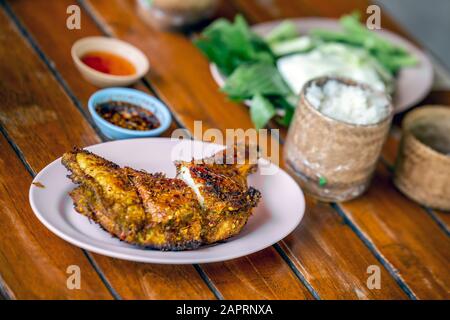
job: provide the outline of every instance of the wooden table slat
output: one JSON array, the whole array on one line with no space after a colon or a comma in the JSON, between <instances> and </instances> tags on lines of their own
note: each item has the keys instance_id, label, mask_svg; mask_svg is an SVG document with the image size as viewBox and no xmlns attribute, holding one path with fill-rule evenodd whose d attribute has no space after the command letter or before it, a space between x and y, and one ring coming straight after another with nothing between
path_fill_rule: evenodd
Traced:
<instances>
[{"instance_id":1,"label":"wooden table slat","mask_svg":"<svg viewBox=\"0 0 450 320\"><path fill-rule=\"evenodd\" d=\"M225 262L198 266L169 266L135 263L92 254L93 259L109 283L120 297L162 299L215 298L197 271L217 290L217 296L229 299L309 299L313 297L306 287L311 288L313 295L321 298L386 299L403 299L408 297L448 299L450 274L447 267L449 260L448 214L425 210L402 195L393 187L386 165L382 163L378 168L373 184L366 195L353 201L332 206L307 198L307 211L303 222L292 234L275 246L246 257ZM0 122L7 137L14 145L30 169L36 171L74 145L89 145L101 140L46 67L15 29L7 17L0 12L0 55L17 64L0 64L0 73L7 82L0 82ZM203 120L203 129L252 128L247 107L230 102L218 89L210 75L207 61L185 35L158 31L139 18L136 2L131 0L90 0L81 2L107 31L141 48L150 59L151 69L147 79L154 90L169 106L180 123L192 132L195 120ZM65 10L72 1L34 1L32 6L25 0L8 1L14 13L32 36L50 62L51 67L65 82L72 98L86 116L86 100L96 89L80 77L70 58L70 47L77 38L103 34L86 11L82 10L82 30L65 29ZM286 0L261 1L251 0L232 0L224 2L220 14L231 17L239 10L254 23L287 17L310 16L337 17L358 7L364 14L368 2L361 0L351 0L345 2L301 0L295 2ZM29 284L21 281L22 270L12 272L11 256L23 249L19 246L6 247L10 238L0 239L0 266L4 283L3 291L18 297L40 297L37 291L27 292L28 285L40 290L42 277ZM7 146L5 153L22 179L16 184L0 172L0 186L12 195L26 189L31 179L5 139L0 136L0 147ZM100 286L100 292L67 292L60 283L53 284L59 296L112 298L85 257L81 255L91 277L87 279L90 290ZM378 290L371 290L366 287L367 266L379 265L383 286ZM7 211L8 217L33 216L25 199ZM384 150L384 159L388 166L395 155L398 138L391 136ZM57 239L57 245L64 247L64 257L71 257L82 251ZM448 91L429 96L433 103L448 103ZM383 26L405 35L388 16L382 16ZM46 232L55 237L40 224L36 232ZM11 240L23 236L14 231ZM141 83L137 88L149 92ZM34 132L32 138L23 132Z\"/></svg>"},{"instance_id":2,"label":"wooden table slat","mask_svg":"<svg viewBox=\"0 0 450 320\"><path fill-rule=\"evenodd\" d=\"M449 298L450 286L450 275L448 267L450 260L449 239L423 208L407 199L394 188L390 180L390 176L385 167L379 166L373 182L367 194L353 201L338 205L347 218L360 235L362 239L387 266L398 280L404 283L405 289L413 296L420 298ZM264 5L257 1L233 0L254 22L285 17L311 16L338 17L357 8L364 14L368 5L367 1L346 1L332 6L332 2L304 0L297 2L282 0L265 3L265 8L260 8ZM407 36L389 17L383 14L382 19L383 26ZM270 7L277 8L271 11Z\"/></svg>"},{"instance_id":3,"label":"wooden table slat","mask_svg":"<svg viewBox=\"0 0 450 320\"><path fill-rule=\"evenodd\" d=\"M141 48L148 56L153 67L148 77L150 83L169 106L183 125L192 131L195 120L202 120L204 128L217 128L223 130L230 128L252 128L247 107L229 102L218 90L217 86L211 78L206 60L188 39L179 34L161 32L149 26L137 17L137 10L132 1L110 1L95 0L87 2L92 11L113 34ZM313 238L306 243L304 232L296 229L294 243L299 245L294 249L299 254L298 248L302 249L302 255L295 258L303 262L293 264L310 279L317 280L315 288L321 298L357 298L364 296L375 298L404 298L405 296L394 281L385 270L381 268L386 284L383 290L369 291L366 286L366 270L369 265L378 263L348 226L343 225L341 219L331 207L327 206L308 208L307 214L324 215L331 228L340 229L347 229L348 238L341 238L321 233L323 226L315 223L316 219L305 219L300 228L310 230ZM310 246L314 241L321 244L325 243L333 250L337 250L338 259L323 258L322 251L318 251L317 246ZM208 265L202 266L214 283L231 283L228 278L216 273L216 268ZM355 243L356 251L345 250L348 241ZM337 273L344 281L335 281ZM309 258L308 263L304 263L305 256ZM305 265L310 266L311 270L305 269ZM352 263L343 263L346 259ZM170 67L166 65L171 60ZM222 291L229 291L224 287ZM235 291L241 290L235 287Z\"/></svg>"},{"instance_id":4,"label":"wooden table slat","mask_svg":"<svg viewBox=\"0 0 450 320\"><path fill-rule=\"evenodd\" d=\"M204 284L200 285L197 281L191 281L191 278L195 279L199 276L191 274L192 266L180 267L149 265L127 262L109 258L94 254L95 259L121 297L128 298L140 298L145 297L162 299L167 298L211 298L212 294ZM83 30L61 34L53 31L54 20L47 19L66 7L70 1L60 1L47 8L41 15L36 15L24 1L15 1L10 3L15 13L31 32L33 37L37 40L44 53L49 56L84 107L90 94L94 92L96 88L88 84L79 76L78 72L72 64L66 62L71 57L64 53L69 51L72 43L77 39L84 36L101 34L95 25L83 11ZM253 298L257 297L266 298L288 297L297 298L312 298L306 289L298 282L293 273L289 270L288 266L283 264L281 258L277 257L275 266L282 266L285 277L278 277L293 288L284 288L280 286L280 290L274 290L274 294L265 294L263 290L258 289L258 283L266 283L264 279L250 276L250 280L244 280L252 291L248 291L249 296L240 291L240 297ZM153 281L161 280L161 286L156 286L156 290L163 288L164 281L178 284L180 288L176 293L170 290L161 290L155 294L148 294L152 292L142 292L151 284L149 274L159 275ZM66 40L60 43L60 50L56 51L52 49L62 36ZM236 296L225 294L225 298L232 298ZM221 274L225 280L228 274L225 272ZM193 293L192 288L203 289ZM121 277L120 274L128 274L128 277ZM239 265L239 260L233 263ZM245 279L243 273L240 278ZM242 261L252 261L250 259Z\"/></svg>"},{"instance_id":5,"label":"wooden table slat","mask_svg":"<svg viewBox=\"0 0 450 320\"><path fill-rule=\"evenodd\" d=\"M88 299L92 298L103 299L111 299L112 297L82 251L70 245L53 234L38 221L28 204L28 194L23 190L28 190L32 177L27 171L3 135L0 135L0 146L2 153L0 160L0 192L2 196L0 200L0 232L2 236L0 240L0 259L1 281L7 298L30 299ZM68 289L66 282L70 275L66 271L71 264L80 267L81 285L81 290L72 290ZM4 27L2 14L0 12L0 26ZM14 198L14 202L9 200Z\"/></svg>"},{"instance_id":6,"label":"wooden table slat","mask_svg":"<svg viewBox=\"0 0 450 320\"><path fill-rule=\"evenodd\" d=\"M2 21L9 28L0 28L1 36L0 53L9 61L16 61L9 64L0 63L0 71L4 79L10 80L0 83L2 104L0 108L0 120L2 125L17 145L30 167L37 172L50 162L75 145L86 146L100 142L100 138L70 100L42 62L18 34L2 14ZM193 266L166 266L136 263L108 258L97 254L91 254L109 282L122 299L214 299L214 296ZM47 1L38 4L36 0L30 10L29 2L20 0L10 3L15 11L32 31L45 53L51 53L51 58L63 75L68 85L76 90L76 95L84 106L89 95L97 89L83 80L73 66L70 56L70 45L79 37L98 34L93 23L88 20L84 14L83 26L86 33L76 32L72 33L65 29L65 11L70 1L53 1L50 6ZM37 290L44 290L39 283L28 283L29 287L35 286ZM101 297L100 289L98 295L93 294L91 298ZM28 199L24 199L23 205L28 207ZM35 8L44 8L37 15ZM56 22L62 28L54 28ZM23 186L22 191L27 190L29 186ZM76 247L65 244L72 250ZM62 29L65 33L57 33Z\"/></svg>"},{"instance_id":7,"label":"wooden table slat","mask_svg":"<svg viewBox=\"0 0 450 320\"><path fill-rule=\"evenodd\" d=\"M87 259L82 250L72 246L57 237L42 225L32 212L28 202L28 190L32 177L6 140L4 135L0 135L0 149L2 153L0 160L0 184L2 197L0 198L1 216L0 231L2 235L0 239L0 262L1 276L9 298L31 299L35 298L72 299L85 299L89 298L112 299L111 295ZM51 102L39 91L56 91L51 103L56 106L65 99L52 78L35 56L30 55L31 49L18 34L17 30L0 9L0 57L9 63L0 63L0 73L2 77L0 84L0 120L9 135L21 142L28 140L35 146L26 149L35 154L36 164L33 169L42 168L45 162L41 161L46 152L41 136L29 134L43 122L48 121L48 128L41 131L51 137L55 132L56 125L52 123L58 112L44 106ZM69 275L65 272L70 265L80 266L81 276L81 290L68 290L66 282ZM54 159L47 157L46 163ZM60 129L63 134L66 130ZM74 134L80 133L74 130Z\"/></svg>"}]
</instances>

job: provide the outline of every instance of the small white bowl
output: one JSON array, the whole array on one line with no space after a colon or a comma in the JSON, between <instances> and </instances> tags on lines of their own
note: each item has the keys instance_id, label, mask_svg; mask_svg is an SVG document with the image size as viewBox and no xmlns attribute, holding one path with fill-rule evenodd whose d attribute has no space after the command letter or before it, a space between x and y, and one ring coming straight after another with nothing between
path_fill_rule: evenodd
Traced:
<instances>
[{"instance_id":1,"label":"small white bowl","mask_svg":"<svg viewBox=\"0 0 450 320\"><path fill-rule=\"evenodd\" d=\"M149 66L149 62L146 56L140 50L126 42L117 39L105 37L86 37L76 41L72 46L71 53L73 59L76 66L84 78L91 83L99 87L126 86L130 85L142 77L148 72ZM81 57L85 54L92 51L102 51L112 53L120 56L126 59L136 67L136 74L126 76L112 75L100 72L88 66L81 61Z\"/></svg>"}]
</instances>

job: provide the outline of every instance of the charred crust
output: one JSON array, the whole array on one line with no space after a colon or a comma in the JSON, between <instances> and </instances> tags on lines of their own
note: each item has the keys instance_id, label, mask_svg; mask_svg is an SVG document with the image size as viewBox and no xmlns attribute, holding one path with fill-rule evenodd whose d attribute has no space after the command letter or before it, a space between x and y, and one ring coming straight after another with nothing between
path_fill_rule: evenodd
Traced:
<instances>
[{"instance_id":1,"label":"charred crust","mask_svg":"<svg viewBox=\"0 0 450 320\"><path fill-rule=\"evenodd\" d=\"M143 245L137 244L137 245L146 249L165 251L176 251L193 250L198 248L203 244L202 241L187 241L189 242L158 245Z\"/></svg>"},{"instance_id":2,"label":"charred crust","mask_svg":"<svg viewBox=\"0 0 450 320\"><path fill-rule=\"evenodd\" d=\"M214 197L221 201L228 203L230 207L233 207L247 209L255 206L260 197L259 191L251 187L247 188L246 184L239 180L239 173L232 168L227 168L225 172L220 166L216 165L194 165L189 168L193 178L203 184L204 191L208 192L210 196Z\"/></svg>"},{"instance_id":3,"label":"charred crust","mask_svg":"<svg viewBox=\"0 0 450 320\"><path fill-rule=\"evenodd\" d=\"M75 210L93 220L103 229L120 240L147 249L167 251L194 250L207 242L204 237L205 232L209 232L216 229L207 230L209 226L205 215L216 215L217 220L213 221L215 225L220 224L222 220L221 215L229 213L233 214L233 227L235 221L240 227L229 231L221 241L225 240L233 236L241 230L242 226L246 224L252 208L256 206L262 194L253 187L247 187L246 179L235 165L223 164L196 164L194 160L190 162L175 161L175 165L178 169L185 164L190 170L193 178L201 181L203 189L208 193L207 197L215 201L223 202L224 206L223 211L213 211L207 212L201 209L195 192L183 180L167 178L163 173L149 173L143 170L138 171L131 168L122 168L114 163L96 155L89 151L74 147L72 151L65 153L62 158L61 163L72 173L67 176L79 186L69 193L73 201ZM174 197L174 201L193 201L197 203L200 216L201 233L198 240L194 236L184 240L176 237L180 225L172 225L170 221L165 221L166 228L163 232L165 242L161 244L150 243L147 239L140 241L136 234L148 228L157 227L158 221L138 226L132 229L127 229L115 221L114 212L111 216L109 211L112 207L111 199L105 198L103 189L94 178L85 173L78 164L77 157L79 153L94 156L99 166L110 168L112 174L116 175L120 187L136 191L137 197L137 202L143 209L148 218L151 214L145 204L145 200L139 190L140 185L149 195L150 199L158 199L162 192Z\"/></svg>"}]
</instances>

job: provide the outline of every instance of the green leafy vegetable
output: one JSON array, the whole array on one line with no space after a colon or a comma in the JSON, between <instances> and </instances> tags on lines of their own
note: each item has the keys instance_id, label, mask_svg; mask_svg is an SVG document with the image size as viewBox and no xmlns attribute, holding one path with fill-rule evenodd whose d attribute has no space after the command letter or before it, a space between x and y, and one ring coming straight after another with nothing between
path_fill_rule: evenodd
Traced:
<instances>
[{"instance_id":1,"label":"green leafy vegetable","mask_svg":"<svg viewBox=\"0 0 450 320\"><path fill-rule=\"evenodd\" d=\"M299 33L296 26L293 22L287 20L279 24L279 25L269 32L269 34L264 38L267 43L271 44L275 44L275 43L296 38L299 36Z\"/></svg>"},{"instance_id":2,"label":"green leafy vegetable","mask_svg":"<svg viewBox=\"0 0 450 320\"><path fill-rule=\"evenodd\" d=\"M309 74L320 73L320 68L330 73L329 67L334 63L338 65L341 59L343 62L339 72L346 66L345 72L361 71L376 78L372 83L379 77L385 91L392 94L394 86L394 77L401 68L415 65L418 59L404 49L378 36L376 32L367 29L359 20L359 14L355 13L344 16L339 20L343 30L339 32L317 29L312 31L307 35L300 36L296 26L292 21L284 21L262 38L252 31L243 17L239 15L231 22L224 19L218 19L209 26L194 40L195 44L219 70L227 79L224 86L221 90L227 94L229 98L236 101L251 100L251 118L257 128L264 127L273 116L278 124L288 126L292 119L298 98L286 83L278 69L285 61L284 56L293 54L323 56L322 60L303 66L301 70L308 69L311 65L315 70L309 70ZM286 79L286 69L281 68ZM322 184L326 184L326 179L322 178ZM290 82L290 87L296 86ZM297 61L297 66L302 63Z\"/></svg>"},{"instance_id":3,"label":"green leafy vegetable","mask_svg":"<svg viewBox=\"0 0 450 320\"><path fill-rule=\"evenodd\" d=\"M361 45L365 47L366 49L384 52L388 52L394 54L407 54L406 50L400 47L394 45L387 40L380 37L374 32L366 28L367 27L360 23L360 15L357 11L352 14L343 16L340 20L341 25L347 34L355 36L355 39L362 39Z\"/></svg>"},{"instance_id":4,"label":"green leafy vegetable","mask_svg":"<svg viewBox=\"0 0 450 320\"><path fill-rule=\"evenodd\" d=\"M305 52L313 48L314 44L312 38L308 36L304 36L296 38L279 42L271 45L271 49L277 57L283 56L295 53Z\"/></svg>"},{"instance_id":5,"label":"green leafy vegetable","mask_svg":"<svg viewBox=\"0 0 450 320\"><path fill-rule=\"evenodd\" d=\"M260 94L256 94L253 98L251 102L250 113L252 121L257 129L263 128L268 122L271 118L275 116L276 113L275 108L270 101Z\"/></svg>"},{"instance_id":6,"label":"green leafy vegetable","mask_svg":"<svg viewBox=\"0 0 450 320\"><path fill-rule=\"evenodd\" d=\"M195 45L207 56L210 61L214 62L222 73L227 76L231 74L236 68L244 63L255 62L261 62L274 63L274 57L269 47L261 38L251 31L243 16L237 15L233 23L223 19L216 20L213 24L206 28L200 37L194 40Z\"/></svg>"},{"instance_id":7,"label":"green leafy vegetable","mask_svg":"<svg viewBox=\"0 0 450 320\"><path fill-rule=\"evenodd\" d=\"M257 94L268 96L282 96L289 95L291 91L282 78L277 68L273 64L265 63L255 63L251 64L244 64L237 68L228 78L222 91L226 93L231 99L239 101L251 98Z\"/></svg>"},{"instance_id":8,"label":"green leafy vegetable","mask_svg":"<svg viewBox=\"0 0 450 320\"><path fill-rule=\"evenodd\" d=\"M406 51L404 48L397 46L386 40L380 37L374 32L367 29L359 20L359 14L356 13L344 16L340 19L341 26L343 27L343 32L337 32L326 30L316 29L311 31L311 34L323 41L330 42L340 42L349 44L355 46L364 48L388 70L392 74L396 74L401 68L417 64L417 59Z\"/></svg>"},{"instance_id":9,"label":"green leafy vegetable","mask_svg":"<svg viewBox=\"0 0 450 320\"><path fill-rule=\"evenodd\" d=\"M393 74L395 74L402 68L415 65L419 62L416 57L408 54L406 55L394 55L387 53L382 52L378 52L374 54L374 55L377 60L388 70Z\"/></svg>"}]
</instances>

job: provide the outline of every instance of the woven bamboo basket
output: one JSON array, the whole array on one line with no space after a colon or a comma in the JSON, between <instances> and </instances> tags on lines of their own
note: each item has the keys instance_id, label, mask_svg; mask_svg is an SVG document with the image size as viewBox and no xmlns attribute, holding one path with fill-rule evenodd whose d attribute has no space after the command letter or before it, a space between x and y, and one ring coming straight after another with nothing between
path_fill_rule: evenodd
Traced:
<instances>
[{"instance_id":1,"label":"woven bamboo basket","mask_svg":"<svg viewBox=\"0 0 450 320\"><path fill-rule=\"evenodd\" d=\"M344 83L348 85L361 86L368 90L372 89L347 79L327 77L323 77L308 82L304 87L300 95L300 101L295 113L293 121L289 130L284 153L284 158L287 167L306 192L323 201L344 201L352 199L362 194L368 187L383 145L391 124L393 108L390 103L388 116L376 124L366 125L357 125L335 120L321 113L308 102L305 96L306 88L314 82L318 85L323 85L326 81L333 79Z\"/></svg>"},{"instance_id":2,"label":"woven bamboo basket","mask_svg":"<svg viewBox=\"0 0 450 320\"><path fill-rule=\"evenodd\" d=\"M450 211L450 107L442 106L424 106L413 111L408 114L403 121L403 133L395 168L394 183L400 191L410 198L426 206L446 211Z\"/></svg>"}]
</instances>

